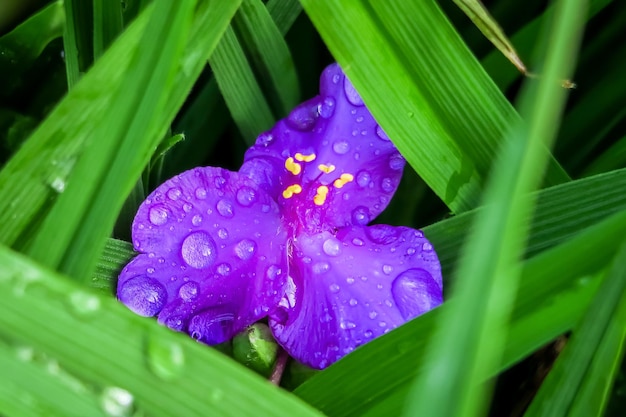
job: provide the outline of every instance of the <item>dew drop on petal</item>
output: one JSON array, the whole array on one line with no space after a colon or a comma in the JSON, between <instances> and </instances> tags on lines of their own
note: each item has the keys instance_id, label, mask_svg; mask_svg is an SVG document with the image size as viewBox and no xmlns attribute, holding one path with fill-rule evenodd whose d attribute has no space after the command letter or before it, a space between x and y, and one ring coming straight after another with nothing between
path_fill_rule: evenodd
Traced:
<instances>
[{"instance_id":1,"label":"dew drop on petal","mask_svg":"<svg viewBox=\"0 0 626 417\"><path fill-rule=\"evenodd\" d=\"M237 192L236 197L239 204L245 207L248 207L254 203L258 198L257 194L255 190L247 186L242 186Z\"/></svg>"},{"instance_id":2,"label":"dew drop on petal","mask_svg":"<svg viewBox=\"0 0 626 417\"><path fill-rule=\"evenodd\" d=\"M312 269L315 274L321 274L327 272L330 268L330 267L329 263L325 262L318 262L313 265Z\"/></svg>"},{"instance_id":3,"label":"dew drop on petal","mask_svg":"<svg viewBox=\"0 0 626 417\"><path fill-rule=\"evenodd\" d=\"M255 242L249 239L242 239L235 247L235 255L242 260L249 260L254 254L256 250L257 246Z\"/></svg>"},{"instance_id":4,"label":"dew drop on petal","mask_svg":"<svg viewBox=\"0 0 626 417\"><path fill-rule=\"evenodd\" d=\"M209 234L202 231L190 233L183 241L181 249L181 255L186 264L194 268L199 269L205 268L213 264L217 257L217 250L215 242Z\"/></svg>"},{"instance_id":5,"label":"dew drop on petal","mask_svg":"<svg viewBox=\"0 0 626 417\"><path fill-rule=\"evenodd\" d=\"M388 275L393 271L393 267L390 265L383 265L382 269L385 274Z\"/></svg>"},{"instance_id":6,"label":"dew drop on petal","mask_svg":"<svg viewBox=\"0 0 626 417\"><path fill-rule=\"evenodd\" d=\"M218 274L222 275L223 276L227 276L230 274L231 270L231 266L227 263L221 263L223 264L219 264L216 269L217 269Z\"/></svg>"},{"instance_id":7,"label":"dew drop on petal","mask_svg":"<svg viewBox=\"0 0 626 417\"><path fill-rule=\"evenodd\" d=\"M232 334L232 326L234 322L234 317L232 313L215 314L212 312L204 312L193 317L190 322L188 331L192 338L208 344L215 344L220 343L230 338Z\"/></svg>"},{"instance_id":8,"label":"dew drop on petal","mask_svg":"<svg viewBox=\"0 0 626 417\"><path fill-rule=\"evenodd\" d=\"M338 293L340 290L340 286L334 283L329 286L329 290L333 293Z\"/></svg>"},{"instance_id":9,"label":"dew drop on petal","mask_svg":"<svg viewBox=\"0 0 626 417\"><path fill-rule=\"evenodd\" d=\"M353 210L352 213L352 220L355 225L361 225L363 226L368 224L370 220L370 217L368 208L363 206L359 206Z\"/></svg>"},{"instance_id":10,"label":"dew drop on petal","mask_svg":"<svg viewBox=\"0 0 626 417\"><path fill-rule=\"evenodd\" d=\"M184 203L183 205L183 209L186 213L190 213L193 208L193 206L189 203Z\"/></svg>"},{"instance_id":11,"label":"dew drop on petal","mask_svg":"<svg viewBox=\"0 0 626 417\"><path fill-rule=\"evenodd\" d=\"M132 311L141 316L150 317L155 315L161 311L164 306L167 299L167 293L165 287L159 283L156 279L143 276L138 276L127 281L123 284L118 293L119 300L123 303Z\"/></svg>"},{"instance_id":12,"label":"dew drop on petal","mask_svg":"<svg viewBox=\"0 0 626 417\"><path fill-rule=\"evenodd\" d=\"M199 292L199 286L196 282L192 281L188 281L181 286L179 290L179 295L183 301L189 302L196 298Z\"/></svg>"},{"instance_id":13,"label":"dew drop on petal","mask_svg":"<svg viewBox=\"0 0 626 417\"><path fill-rule=\"evenodd\" d=\"M206 189L202 187L198 187L195 191L195 194L196 198L201 200L205 199L207 195L207 191Z\"/></svg>"},{"instance_id":14,"label":"dew drop on petal","mask_svg":"<svg viewBox=\"0 0 626 417\"><path fill-rule=\"evenodd\" d=\"M425 251L431 251L433 250L433 246L429 242L425 242L422 246L422 249Z\"/></svg>"},{"instance_id":15,"label":"dew drop on petal","mask_svg":"<svg viewBox=\"0 0 626 417\"><path fill-rule=\"evenodd\" d=\"M390 139L387 135L379 125L377 125L376 128L376 133L379 138L385 141L389 141Z\"/></svg>"},{"instance_id":16,"label":"dew drop on petal","mask_svg":"<svg viewBox=\"0 0 626 417\"><path fill-rule=\"evenodd\" d=\"M202 222L202 216L200 215L194 215L192 219L192 224L195 226L199 226Z\"/></svg>"},{"instance_id":17,"label":"dew drop on petal","mask_svg":"<svg viewBox=\"0 0 626 417\"><path fill-rule=\"evenodd\" d=\"M355 246L362 246L364 245L364 241L362 239L358 238L354 238L353 237L352 242Z\"/></svg>"},{"instance_id":18,"label":"dew drop on petal","mask_svg":"<svg viewBox=\"0 0 626 417\"><path fill-rule=\"evenodd\" d=\"M321 117L327 119L331 117L332 117L335 107L335 102L334 98L329 96L329 97L324 98L324 99L318 106L318 112Z\"/></svg>"},{"instance_id":19,"label":"dew drop on petal","mask_svg":"<svg viewBox=\"0 0 626 417\"><path fill-rule=\"evenodd\" d=\"M275 280L282 272L281 268L277 265L270 265L267 269L266 273L266 277L270 280Z\"/></svg>"},{"instance_id":20,"label":"dew drop on petal","mask_svg":"<svg viewBox=\"0 0 626 417\"><path fill-rule=\"evenodd\" d=\"M344 330L348 330L356 328L356 324L352 322L347 321L343 321L341 322L340 323L340 328Z\"/></svg>"},{"instance_id":21,"label":"dew drop on petal","mask_svg":"<svg viewBox=\"0 0 626 417\"><path fill-rule=\"evenodd\" d=\"M274 137L271 133L267 132L263 133L257 137L255 145L267 146L273 142L274 138Z\"/></svg>"},{"instance_id":22,"label":"dew drop on petal","mask_svg":"<svg viewBox=\"0 0 626 417\"><path fill-rule=\"evenodd\" d=\"M371 176L369 172L367 171L360 171L357 175L356 179L357 183L360 187L365 187L369 185L371 181Z\"/></svg>"},{"instance_id":23,"label":"dew drop on petal","mask_svg":"<svg viewBox=\"0 0 626 417\"><path fill-rule=\"evenodd\" d=\"M405 271L396 277L392 284L392 295L394 300L404 319L410 319L428 311L442 303L442 296L440 288L433 278L426 270L419 268L414 268Z\"/></svg>"},{"instance_id":24,"label":"dew drop on petal","mask_svg":"<svg viewBox=\"0 0 626 417\"><path fill-rule=\"evenodd\" d=\"M344 81L344 90L346 97L350 103L356 106L363 106L364 102L350 81L345 76Z\"/></svg>"},{"instance_id":25,"label":"dew drop on petal","mask_svg":"<svg viewBox=\"0 0 626 417\"><path fill-rule=\"evenodd\" d=\"M354 277L347 277L346 279L346 283L351 284L349 285L354 284L355 280Z\"/></svg>"},{"instance_id":26,"label":"dew drop on petal","mask_svg":"<svg viewBox=\"0 0 626 417\"><path fill-rule=\"evenodd\" d=\"M394 153L389 159L389 167L394 170L400 170L404 167L405 161L403 157L398 153Z\"/></svg>"},{"instance_id":27,"label":"dew drop on petal","mask_svg":"<svg viewBox=\"0 0 626 417\"><path fill-rule=\"evenodd\" d=\"M371 338L373 336L373 332L371 330L367 330L364 332L364 336L367 338Z\"/></svg>"},{"instance_id":28,"label":"dew drop on petal","mask_svg":"<svg viewBox=\"0 0 626 417\"><path fill-rule=\"evenodd\" d=\"M416 249L411 247L406 250L406 254L408 255L412 255L416 253Z\"/></svg>"},{"instance_id":29,"label":"dew drop on petal","mask_svg":"<svg viewBox=\"0 0 626 417\"><path fill-rule=\"evenodd\" d=\"M382 181L381 186L383 190L384 191L388 193L393 191L394 189L394 187L393 180L389 178L384 178Z\"/></svg>"},{"instance_id":30,"label":"dew drop on petal","mask_svg":"<svg viewBox=\"0 0 626 417\"><path fill-rule=\"evenodd\" d=\"M169 209L163 205L158 205L153 206L149 210L149 219L152 224L158 226L165 224L168 220L170 213Z\"/></svg>"},{"instance_id":31,"label":"dew drop on petal","mask_svg":"<svg viewBox=\"0 0 626 417\"><path fill-rule=\"evenodd\" d=\"M223 228L220 228L217 233L219 238L222 239L227 239L229 235L227 229Z\"/></svg>"},{"instance_id":32,"label":"dew drop on petal","mask_svg":"<svg viewBox=\"0 0 626 417\"><path fill-rule=\"evenodd\" d=\"M340 80L341 76L338 74L334 74L332 78L332 82L335 84L337 84Z\"/></svg>"},{"instance_id":33,"label":"dew drop on petal","mask_svg":"<svg viewBox=\"0 0 626 417\"><path fill-rule=\"evenodd\" d=\"M175 201L179 199L182 193L180 189L176 187L168 190L166 194L169 199Z\"/></svg>"},{"instance_id":34,"label":"dew drop on petal","mask_svg":"<svg viewBox=\"0 0 626 417\"><path fill-rule=\"evenodd\" d=\"M358 303L358 302L355 298L351 298L349 301L349 305L353 307L357 305Z\"/></svg>"},{"instance_id":35,"label":"dew drop on petal","mask_svg":"<svg viewBox=\"0 0 626 417\"><path fill-rule=\"evenodd\" d=\"M340 244L338 240L334 238L329 238L324 241L323 245L323 249L324 253L330 256L337 256L340 252Z\"/></svg>"},{"instance_id":36,"label":"dew drop on petal","mask_svg":"<svg viewBox=\"0 0 626 417\"><path fill-rule=\"evenodd\" d=\"M234 215L233 203L228 200L222 199L223 200L219 200L216 206L218 213L224 217L228 218L232 218Z\"/></svg>"},{"instance_id":37,"label":"dew drop on petal","mask_svg":"<svg viewBox=\"0 0 626 417\"><path fill-rule=\"evenodd\" d=\"M348 142L344 141L338 141L340 142L335 142L333 145L333 151L337 154L341 155L345 154L350 150L350 146Z\"/></svg>"}]
</instances>

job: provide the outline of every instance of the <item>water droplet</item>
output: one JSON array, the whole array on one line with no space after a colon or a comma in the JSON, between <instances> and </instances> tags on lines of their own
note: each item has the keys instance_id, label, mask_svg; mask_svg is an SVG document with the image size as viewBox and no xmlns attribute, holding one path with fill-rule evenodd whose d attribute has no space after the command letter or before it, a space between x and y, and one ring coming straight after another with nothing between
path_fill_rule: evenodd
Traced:
<instances>
[{"instance_id":1,"label":"water droplet","mask_svg":"<svg viewBox=\"0 0 626 417\"><path fill-rule=\"evenodd\" d=\"M102 408L106 414L112 417L126 417L132 415L134 398L130 392L118 387L106 387L102 392L100 400Z\"/></svg>"},{"instance_id":2,"label":"water droplet","mask_svg":"<svg viewBox=\"0 0 626 417\"><path fill-rule=\"evenodd\" d=\"M221 176L218 176L214 178L214 184L216 188L220 189L226 184L226 180L225 178Z\"/></svg>"},{"instance_id":3,"label":"water droplet","mask_svg":"<svg viewBox=\"0 0 626 417\"><path fill-rule=\"evenodd\" d=\"M327 119L333 116L335 105L335 99L329 96L324 99L318 106L318 112L321 117Z\"/></svg>"},{"instance_id":4,"label":"water droplet","mask_svg":"<svg viewBox=\"0 0 626 417\"><path fill-rule=\"evenodd\" d=\"M166 194L169 199L174 200L172 201L178 200L182 193L180 189L176 187L168 190Z\"/></svg>"},{"instance_id":5,"label":"water droplet","mask_svg":"<svg viewBox=\"0 0 626 417\"><path fill-rule=\"evenodd\" d=\"M261 210L263 213L267 213L269 212L271 207L269 206L271 205L263 204L261 208Z\"/></svg>"},{"instance_id":6,"label":"water droplet","mask_svg":"<svg viewBox=\"0 0 626 417\"><path fill-rule=\"evenodd\" d=\"M177 343L156 337L151 337L148 341L147 351L148 361L148 366L155 375L163 380L170 381L180 376L184 369L185 359L184 352L181 346Z\"/></svg>"},{"instance_id":7,"label":"water droplet","mask_svg":"<svg viewBox=\"0 0 626 417\"><path fill-rule=\"evenodd\" d=\"M330 256L337 256L340 252L340 243L337 239L333 238L328 238L323 244L323 252Z\"/></svg>"},{"instance_id":8,"label":"water droplet","mask_svg":"<svg viewBox=\"0 0 626 417\"><path fill-rule=\"evenodd\" d=\"M83 291L78 290L71 293L69 297L69 301L73 311L78 315L84 317L88 317L93 315L100 310L100 299L96 295L88 293Z\"/></svg>"},{"instance_id":9,"label":"water droplet","mask_svg":"<svg viewBox=\"0 0 626 417\"><path fill-rule=\"evenodd\" d=\"M390 139L380 126L381 125L377 125L376 128L376 133L379 138L385 141L389 141Z\"/></svg>"},{"instance_id":10,"label":"water droplet","mask_svg":"<svg viewBox=\"0 0 626 417\"><path fill-rule=\"evenodd\" d=\"M179 295L183 301L188 302L194 300L197 296L200 290L199 286L196 282L192 281L188 281L181 286L179 290Z\"/></svg>"},{"instance_id":11,"label":"water droplet","mask_svg":"<svg viewBox=\"0 0 626 417\"><path fill-rule=\"evenodd\" d=\"M359 225L363 226L368 224L370 220L370 217L368 208L363 206L359 206L353 210L352 213L352 220L355 225Z\"/></svg>"},{"instance_id":12,"label":"water droplet","mask_svg":"<svg viewBox=\"0 0 626 417\"><path fill-rule=\"evenodd\" d=\"M393 267L390 265L383 265L382 269L385 274L388 275L393 271Z\"/></svg>"},{"instance_id":13,"label":"water droplet","mask_svg":"<svg viewBox=\"0 0 626 417\"><path fill-rule=\"evenodd\" d=\"M255 144L258 145L267 147L268 146L273 142L274 138L274 137L271 133L267 132L263 133L257 137L256 142Z\"/></svg>"},{"instance_id":14,"label":"water droplet","mask_svg":"<svg viewBox=\"0 0 626 417\"><path fill-rule=\"evenodd\" d=\"M275 280L276 278L282 274L282 269L277 265L270 265L266 271L266 277L270 280Z\"/></svg>"},{"instance_id":15,"label":"water droplet","mask_svg":"<svg viewBox=\"0 0 626 417\"><path fill-rule=\"evenodd\" d=\"M338 141L340 142L335 142L333 145L333 151L338 154L341 155L345 154L350 150L350 146L348 142L344 141Z\"/></svg>"},{"instance_id":16,"label":"water droplet","mask_svg":"<svg viewBox=\"0 0 626 417\"><path fill-rule=\"evenodd\" d=\"M329 290L333 293L338 293L340 290L340 286L335 283L334 283L329 286Z\"/></svg>"},{"instance_id":17,"label":"water droplet","mask_svg":"<svg viewBox=\"0 0 626 417\"><path fill-rule=\"evenodd\" d=\"M356 328L356 324L352 322L348 321L341 321L340 324L340 328L344 330L347 330Z\"/></svg>"},{"instance_id":18,"label":"water droplet","mask_svg":"<svg viewBox=\"0 0 626 417\"><path fill-rule=\"evenodd\" d=\"M405 163L405 159L398 153L394 153L389 159L389 167L394 170L400 170L404 167Z\"/></svg>"},{"instance_id":19,"label":"water droplet","mask_svg":"<svg viewBox=\"0 0 626 417\"><path fill-rule=\"evenodd\" d=\"M129 280L124 283L118 292L119 299L132 311L141 316L150 317L155 315L161 311L164 306L167 299L167 293L165 287L159 283L156 279L145 276L139 276Z\"/></svg>"},{"instance_id":20,"label":"water droplet","mask_svg":"<svg viewBox=\"0 0 626 417\"><path fill-rule=\"evenodd\" d=\"M416 253L416 249L414 248L409 248L406 250L406 254L408 255L412 255Z\"/></svg>"},{"instance_id":21,"label":"water droplet","mask_svg":"<svg viewBox=\"0 0 626 417\"><path fill-rule=\"evenodd\" d=\"M248 207L254 203L258 199L257 193L255 190L247 186L242 186L237 192L236 198L239 204L245 207Z\"/></svg>"},{"instance_id":22,"label":"water droplet","mask_svg":"<svg viewBox=\"0 0 626 417\"><path fill-rule=\"evenodd\" d=\"M249 260L253 256L255 252L257 247L256 242L248 239L244 239L239 242L235 247L235 252L237 256L242 260Z\"/></svg>"},{"instance_id":23,"label":"water droplet","mask_svg":"<svg viewBox=\"0 0 626 417\"><path fill-rule=\"evenodd\" d=\"M321 274L327 272L330 268L330 267L329 263L325 262L318 262L313 265L312 269L315 274Z\"/></svg>"},{"instance_id":24,"label":"water droplet","mask_svg":"<svg viewBox=\"0 0 626 417\"><path fill-rule=\"evenodd\" d=\"M219 229L217 233L218 233L218 237L222 239L227 239L229 235L227 229L222 228L220 229Z\"/></svg>"},{"instance_id":25,"label":"water droplet","mask_svg":"<svg viewBox=\"0 0 626 417\"><path fill-rule=\"evenodd\" d=\"M358 123L362 123L364 119L364 117L363 116L359 116L354 120Z\"/></svg>"},{"instance_id":26,"label":"water droplet","mask_svg":"<svg viewBox=\"0 0 626 417\"><path fill-rule=\"evenodd\" d=\"M59 177L55 177L50 184L53 190L54 190L58 193L62 193L65 189L66 185L66 182L61 178Z\"/></svg>"},{"instance_id":27,"label":"water droplet","mask_svg":"<svg viewBox=\"0 0 626 417\"><path fill-rule=\"evenodd\" d=\"M217 273L223 276L227 276L229 275L231 270L231 266L227 263L223 263L217 266Z\"/></svg>"},{"instance_id":28,"label":"water droplet","mask_svg":"<svg viewBox=\"0 0 626 417\"><path fill-rule=\"evenodd\" d=\"M214 311L207 311L194 316L191 320L189 326L189 332L192 338L211 345L221 343L229 339L232 335L232 327L234 322L234 318L233 314L229 313L216 314Z\"/></svg>"},{"instance_id":29,"label":"water droplet","mask_svg":"<svg viewBox=\"0 0 626 417\"><path fill-rule=\"evenodd\" d=\"M356 106L363 106L364 103L360 96L350 81L345 76L344 81L344 90L346 97L350 103Z\"/></svg>"},{"instance_id":30,"label":"water droplet","mask_svg":"<svg viewBox=\"0 0 626 417\"><path fill-rule=\"evenodd\" d=\"M312 258L307 256L305 256L302 258L302 262L306 264L310 264L312 262Z\"/></svg>"},{"instance_id":31,"label":"water droplet","mask_svg":"<svg viewBox=\"0 0 626 417\"><path fill-rule=\"evenodd\" d=\"M215 242L208 233L201 231L190 233L183 241L181 249L181 255L184 261L190 266L197 269L205 268L211 265L216 261L217 255L217 248Z\"/></svg>"},{"instance_id":32,"label":"water droplet","mask_svg":"<svg viewBox=\"0 0 626 417\"><path fill-rule=\"evenodd\" d=\"M232 202L228 200L222 199L223 200L219 200L216 206L218 213L224 217L228 218L232 218L234 215L234 211Z\"/></svg>"},{"instance_id":33,"label":"water droplet","mask_svg":"<svg viewBox=\"0 0 626 417\"><path fill-rule=\"evenodd\" d=\"M349 305L353 307L357 305L358 303L358 301L356 299L352 298L349 301Z\"/></svg>"},{"instance_id":34,"label":"water droplet","mask_svg":"<svg viewBox=\"0 0 626 417\"><path fill-rule=\"evenodd\" d=\"M347 277L346 279L346 283L350 284L350 285L354 284L355 280L354 277Z\"/></svg>"},{"instance_id":35,"label":"water droplet","mask_svg":"<svg viewBox=\"0 0 626 417\"><path fill-rule=\"evenodd\" d=\"M356 179L357 183L360 187L364 187L368 186L371 180L371 176L369 172L367 171L360 171L357 175Z\"/></svg>"},{"instance_id":36,"label":"water droplet","mask_svg":"<svg viewBox=\"0 0 626 417\"><path fill-rule=\"evenodd\" d=\"M369 338L371 338L373 336L373 332L370 330L366 330L364 333L364 337Z\"/></svg>"},{"instance_id":37,"label":"water droplet","mask_svg":"<svg viewBox=\"0 0 626 417\"><path fill-rule=\"evenodd\" d=\"M394 188L393 180L390 178L384 178L382 181L381 186L383 190L384 191L388 193L392 192L393 191L395 187Z\"/></svg>"},{"instance_id":38,"label":"water droplet","mask_svg":"<svg viewBox=\"0 0 626 417\"><path fill-rule=\"evenodd\" d=\"M154 225L159 226L165 224L168 220L170 213L169 209L163 205L160 204L152 206L149 210L149 221Z\"/></svg>"},{"instance_id":39,"label":"water droplet","mask_svg":"<svg viewBox=\"0 0 626 417\"><path fill-rule=\"evenodd\" d=\"M383 328L387 326L387 323L384 321L380 321L379 323L379 327Z\"/></svg>"},{"instance_id":40,"label":"water droplet","mask_svg":"<svg viewBox=\"0 0 626 417\"><path fill-rule=\"evenodd\" d=\"M429 242L425 242L422 246L422 247L424 251L431 251L433 250L433 246Z\"/></svg>"},{"instance_id":41,"label":"water droplet","mask_svg":"<svg viewBox=\"0 0 626 417\"><path fill-rule=\"evenodd\" d=\"M374 319L378 316L378 313L375 311L371 311L368 313L368 317L373 320Z\"/></svg>"},{"instance_id":42,"label":"water droplet","mask_svg":"<svg viewBox=\"0 0 626 417\"><path fill-rule=\"evenodd\" d=\"M332 82L335 84L337 84L340 80L341 76L338 74L334 74L332 78Z\"/></svg>"},{"instance_id":43,"label":"water droplet","mask_svg":"<svg viewBox=\"0 0 626 417\"><path fill-rule=\"evenodd\" d=\"M171 316L166 318L163 322L168 328L178 331L182 331L184 326L183 316Z\"/></svg>"},{"instance_id":44,"label":"water droplet","mask_svg":"<svg viewBox=\"0 0 626 417\"><path fill-rule=\"evenodd\" d=\"M287 123L293 128L300 131L311 131L315 125L318 116L317 105L314 107L307 103L298 106L292 110L287 119Z\"/></svg>"},{"instance_id":45,"label":"water droplet","mask_svg":"<svg viewBox=\"0 0 626 417\"><path fill-rule=\"evenodd\" d=\"M352 242L355 246L362 246L364 245L364 241L362 239L358 238L354 238L353 237Z\"/></svg>"},{"instance_id":46,"label":"water droplet","mask_svg":"<svg viewBox=\"0 0 626 417\"><path fill-rule=\"evenodd\" d=\"M404 319L408 320L426 312L439 305L443 301L441 289L430 274L426 270L419 268L414 268L403 272L393 281L391 290L393 298Z\"/></svg>"},{"instance_id":47,"label":"water droplet","mask_svg":"<svg viewBox=\"0 0 626 417\"><path fill-rule=\"evenodd\" d=\"M327 312L329 311L325 311L325 313L321 316L320 317L320 322L322 323L326 323L332 321L333 317Z\"/></svg>"},{"instance_id":48,"label":"water droplet","mask_svg":"<svg viewBox=\"0 0 626 417\"><path fill-rule=\"evenodd\" d=\"M193 208L193 206L189 203L184 203L182 207L185 213L190 213Z\"/></svg>"},{"instance_id":49,"label":"water droplet","mask_svg":"<svg viewBox=\"0 0 626 417\"><path fill-rule=\"evenodd\" d=\"M192 219L192 224L195 226L199 226L202 222L202 216L200 215L194 215Z\"/></svg>"},{"instance_id":50,"label":"water droplet","mask_svg":"<svg viewBox=\"0 0 626 417\"><path fill-rule=\"evenodd\" d=\"M207 195L207 191L204 187L200 187L195 190L195 197L201 200L205 199Z\"/></svg>"},{"instance_id":51,"label":"water droplet","mask_svg":"<svg viewBox=\"0 0 626 417\"><path fill-rule=\"evenodd\" d=\"M395 227L387 225L374 225L365 229L367 234L370 239L376 243L380 244L385 245L395 242L398 238L398 231Z\"/></svg>"}]
</instances>

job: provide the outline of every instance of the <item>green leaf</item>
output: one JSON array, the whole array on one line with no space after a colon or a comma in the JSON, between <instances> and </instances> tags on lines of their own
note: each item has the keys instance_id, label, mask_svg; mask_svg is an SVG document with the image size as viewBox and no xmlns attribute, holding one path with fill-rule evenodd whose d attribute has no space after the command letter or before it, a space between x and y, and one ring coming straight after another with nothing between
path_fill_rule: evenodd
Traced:
<instances>
[{"instance_id":1,"label":"green leaf","mask_svg":"<svg viewBox=\"0 0 626 417\"><path fill-rule=\"evenodd\" d=\"M80 0L64 0L63 3L65 11L66 23L65 30L63 36L64 49L67 72L67 82L70 89L74 87L93 62L93 44L92 40L93 20L93 6L91 2Z\"/></svg>"},{"instance_id":2,"label":"green leaf","mask_svg":"<svg viewBox=\"0 0 626 417\"><path fill-rule=\"evenodd\" d=\"M415 170L453 212L458 213L475 207L494 156L511 123L518 121L518 117L510 104L496 88L433 1L404 2L396 1L366 5L364 1L344 2L330 0L318 1L305 0L302 4L331 51L343 68L380 124ZM550 161L545 184L556 184L568 179L555 160Z\"/></svg>"},{"instance_id":3,"label":"green leaf","mask_svg":"<svg viewBox=\"0 0 626 417\"><path fill-rule=\"evenodd\" d=\"M98 59L121 32L123 26L121 1L115 0L93 0L93 44L94 58Z\"/></svg>"},{"instance_id":4,"label":"green leaf","mask_svg":"<svg viewBox=\"0 0 626 417\"><path fill-rule=\"evenodd\" d=\"M271 385L257 375L218 352L194 341L186 336L172 331L154 321L136 315L109 296L100 296L54 273L45 270L30 260L4 247L0 247L0 302L2 309L0 316L0 340L9 340L57 362L59 371L97 387L99 398L111 402L119 394L129 395L136 407L151 416L192 416L196 415L243 416L320 416L311 407ZM27 392L21 391L22 395L40 392L48 381L32 380ZM2 372L0 376L0 388L13 379L13 374ZM73 397L59 389L61 397L56 400L71 403ZM21 364L25 373L29 364Z\"/></svg>"}]
</instances>

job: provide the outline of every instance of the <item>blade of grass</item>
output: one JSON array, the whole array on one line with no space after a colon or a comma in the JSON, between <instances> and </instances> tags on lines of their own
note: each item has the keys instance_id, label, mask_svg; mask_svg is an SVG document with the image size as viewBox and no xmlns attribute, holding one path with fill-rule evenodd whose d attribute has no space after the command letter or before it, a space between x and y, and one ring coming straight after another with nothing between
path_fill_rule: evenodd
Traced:
<instances>
[{"instance_id":1,"label":"blade of grass","mask_svg":"<svg viewBox=\"0 0 626 417\"><path fill-rule=\"evenodd\" d=\"M573 335L538 392L526 413L525 417L548 416L553 417L565 416L578 393L580 386L586 378L587 371L611 319L626 290L626 247L626 243L621 246L603 283L580 324L574 330Z\"/></svg>"},{"instance_id":2,"label":"blade of grass","mask_svg":"<svg viewBox=\"0 0 626 417\"><path fill-rule=\"evenodd\" d=\"M581 35L584 10L580 5L569 6L560 1L546 54L545 78L540 81L536 91L526 97L525 109L529 117L528 128L520 127L505 146L501 157L496 162L493 175L485 193L485 208L477 218L466 244L456 274L457 279L448 308L443 315L426 354L426 370L417 380L408 401L406 415L453 416L471 416L481 414L490 395L490 386L484 382L487 375L486 371L495 367L501 359L513 302L518 288L519 272L518 258L523 254L529 226L524 220L533 210L535 201L526 197L539 183L548 158L542 146L550 147L556 134L561 111L565 102L565 95L555 80L564 79L563 75L571 73Z\"/></svg>"},{"instance_id":3,"label":"blade of grass","mask_svg":"<svg viewBox=\"0 0 626 417\"><path fill-rule=\"evenodd\" d=\"M294 22L302 10L302 7L299 1L295 0L269 0L266 4L267 9L280 31L284 35L288 32Z\"/></svg>"},{"instance_id":4,"label":"blade of grass","mask_svg":"<svg viewBox=\"0 0 626 417\"><path fill-rule=\"evenodd\" d=\"M508 102L496 88L433 1L372 3L371 7L364 2L316 1L304 0L302 4L327 45L358 90L378 121L416 171L454 213L458 213L475 207L478 202L480 191L502 138L512 122L518 120L518 116ZM555 161L551 159L545 184L555 184L569 179Z\"/></svg>"},{"instance_id":5,"label":"blade of grass","mask_svg":"<svg viewBox=\"0 0 626 417\"><path fill-rule=\"evenodd\" d=\"M59 369L74 377L93 385L104 394L112 387L118 387L129 392L141 413L153 416L177 416L212 415L240 417L255 416L320 416L315 410L290 394L276 388L252 372L218 352L189 338L132 313L110 296L100 296L85 290L83 286L44 269L21 255L0 245L0 310L0 339L12 341L58 361ZM0 376L0 386L12 376L3 372ZM35 397L46 396L46 391L32 390ZM36 381L32 381L34 387L42 386Z\"/></svg>"},{"instance_id":6,"label":"blade of grass","mask_svg":"<svg viewBox=\"0 0 626 417\"><path fill-rule=\"evenodd\" d=\"M93 9L91 1L75 0L63 0L65 11L65 20L66 24L63 38L65 58L67 70L67 81L69 89L73 88L93 61L92 28Z\"/></svg>"},{"instance_id":7,"label":"blade of grass","mask_svg":"<svg viewBox=\"0 0 626 417\"><path fill-rule=\"evenodd\" d=\"M559 246L550 249L524 263L521 273L520 286L512 316L513 320L504 351L501 363L486 371L488 377L494 375L574 326L597 288L597 280L577 281L581 277L603 269L616 252L617 242L623 241L623 231L626 226L626 210L607 218ZM424 372L426 347L448 305L444 306L407 323L396 330L361 347L343 359L301 385L294 392L306 401L328 415L339 416L384 415L399 415L415 376Z\"/></svg>"},{"instance_id":8,"label":"blade of grass","mask_svg":"<svg viewBox=\"0 0 626 417\"><path fill-rule=\"evenodd\" d=\"M123 27L121 2L116 0L93 0L93 47L94 59L98 59L121 32Z\"/></svg>"},{"instance_id":9,"label":"blade of grass","mask_svg":"<svg viewBox=\"0 0 626 417\"><path fill-rule=\"evenodd\" d=\"M182 53L191 21L191 13L195 4L190 0L173 5L165 5L155 8L136 56L116 95L108 112L104 114L89 145L81 156L68 181L69 185L60 196L48 215L28 251L31 257L52 268L58 268L76 279L82 279L90 274L120 209L141 171L148 161L150 151L158 145L160 138L153 134L155 127L164 125L161 119L166 99L174 85L173 76Z\"/></svg>"}]
</instances>

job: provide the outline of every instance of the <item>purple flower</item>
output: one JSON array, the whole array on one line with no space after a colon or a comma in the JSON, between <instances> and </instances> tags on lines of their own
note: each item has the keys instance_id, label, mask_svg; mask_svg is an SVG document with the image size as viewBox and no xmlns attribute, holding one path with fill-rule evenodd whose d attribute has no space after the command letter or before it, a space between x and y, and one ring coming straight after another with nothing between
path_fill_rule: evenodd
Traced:
<instances>
[{"instance_id":1,"label":"purple flower","mask_svg":"<svg viewBox=\"0 0 626 417\"><path fill-rule=\"evenodd\" d=\"M239 173L211 167L193 169L170 179L156 189L140 206L132 227L134 249L141 253L121 271L117 292L118 298L138 315L157 316L159 322L209 344L223 343L252 323L267 317L276 340L296 359L315 368L324 368L364 343L439 305L442 301L442 280L439 262L431 244L418 229L382 225L366 226L386 207L400 180L405 161L378 125L338 65L330 65L321 76L320 95L296 107L288 117L263 134L247 152Z\"/></svg>"}]
</instances>

